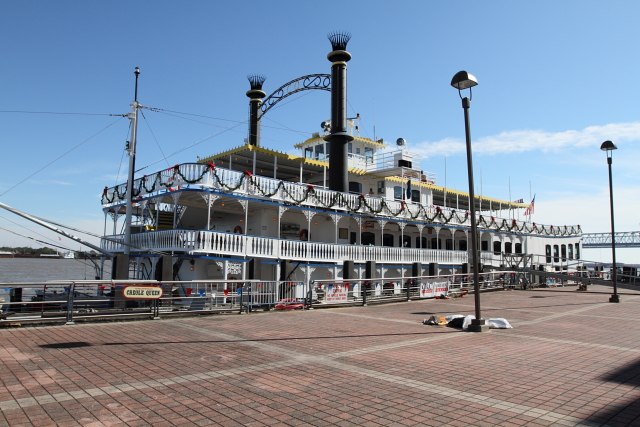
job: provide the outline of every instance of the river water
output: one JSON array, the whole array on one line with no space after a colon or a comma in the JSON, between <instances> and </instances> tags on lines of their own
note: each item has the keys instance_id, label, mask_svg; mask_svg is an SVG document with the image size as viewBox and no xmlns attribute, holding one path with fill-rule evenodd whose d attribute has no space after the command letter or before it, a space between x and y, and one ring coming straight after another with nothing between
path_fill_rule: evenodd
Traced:
<instances>
[{"instance_id":1,"label":"river water","mask_svg":"<svg viewBox=\"0 0 640 427\"><path fill-rule=\"evenodd\" d=\"M78 259L58 259L36 258L0 258L0 286L4 283L27 282L42 282L56 280L91 280L95 279L95 270L93 264L90 260ZM105 261L104 270L105 272L104 279L110 279L111 265L111 261ZM101 266L101 260L96 260L96 262Z\"/></svg>"},{"instance_id":2,"label":"river water","mask_svg":"<svg viewBox=\"0 0 640 427\"><path fill-rule=\"evenodd\" d=\"M20 282L25 283L40 283L58 280L94 280L96 274L93 263L89 260L79 259L21 258L0 258L0 301L10 301L12 283ZM22 290L22 301L27 302L32 301L36 298L38 289L44 289L40 286L24 286ZM44 288L50 293L59 293L64 296L65 285L51 285ZM111 279L111 261L105 261L104 268L105 274L103 279ZM1 309L8 311L16 310L15 306L10 307L0 304ZM91 288L90 292L83 292L94 296L97 288ZM96 262L101 265L99 258ZM67 299L62 296L60 298Z\"/></svg>"}]
</instances>

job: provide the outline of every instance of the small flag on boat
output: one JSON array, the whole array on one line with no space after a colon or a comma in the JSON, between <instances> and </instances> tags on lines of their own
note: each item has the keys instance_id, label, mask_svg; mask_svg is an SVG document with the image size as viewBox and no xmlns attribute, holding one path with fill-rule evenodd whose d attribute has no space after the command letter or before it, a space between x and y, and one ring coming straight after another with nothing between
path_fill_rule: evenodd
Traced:
<instances>
[{"instance_id":1,"label":"small flag on boat","mask_svg":"<svg viewBox=\"0 0 640 427\"><path fill-rule=\"evenodd\" d=\"M526 215L530 215L534 213L535 195L534 196L531 202L530 207L527 208L524 213L525 217Z\"/></svg>"}]
</instances>

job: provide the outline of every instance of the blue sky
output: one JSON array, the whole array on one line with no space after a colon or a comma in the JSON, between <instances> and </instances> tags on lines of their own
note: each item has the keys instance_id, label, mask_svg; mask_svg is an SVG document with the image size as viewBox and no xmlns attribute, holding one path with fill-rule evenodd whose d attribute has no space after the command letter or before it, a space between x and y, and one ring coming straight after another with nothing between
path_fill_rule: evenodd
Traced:
<instances>
[{"instance_id":1,"label":"blue sky","mask_svg":"<svg viewBox=\"0 0 640 427\"><path fill-rule=\"evenodd\" d=\"M640 231L640 177L637 166L640 153L640 113L633 78L640 66L636 43L640 38L639 1L440 2L430 1L343 1L339 2L249 1L123 2L29 1L5 3L0 21L3 44L0 69L0 139L3 148L0 202L28 212L101 234L104 222L100 204L102 188L124 181L126 161L122 154L128 135L128 119L104 115L32 114L5 111L108 114L126 114L133 99L134 67L141 68L139 98L142 105L212 117L188 120L146 110L140 122L137 166L147 173L243 144L247 131L247 74L262 73L268 77L264 87L267 94L293 78L312 73L329 73L327 33L336 30L351 31L348 94L351 114L362 114L362 136L383 138L391 143L401 136L422 156L422 169L436 173L442 185L446 175L447 187L467 191L463 113L457 92L448 85L453 75L464 68L478 78L470 111L477 193L501 199L511 199L530 199L530 191L536 194L535 222L553 225L581 225L586 233L609 231L607 161L598 146L608 138L620 148L614 153L613 170L617 231ZM329 93L310 90L269 112L262 126L263 145L289 153L329 118ZM0 212L3 226L37 238L51 234L6 212ZM28 245L34 243L0 230L0 245ZM640 250L620 249L617 257L624 262L640 262ZM582 258L609 261L610 250L589 250Z\"/></svg>"}]
</instances>

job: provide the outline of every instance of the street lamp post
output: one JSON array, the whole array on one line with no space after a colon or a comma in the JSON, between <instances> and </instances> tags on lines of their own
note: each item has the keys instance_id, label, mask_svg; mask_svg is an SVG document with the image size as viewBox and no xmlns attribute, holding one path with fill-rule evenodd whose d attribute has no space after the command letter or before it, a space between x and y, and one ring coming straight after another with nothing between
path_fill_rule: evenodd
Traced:
<instances>
[{"instance_id":1,"label":"street lamp post","mask_svg":"<svg viewBox=\"0 0 640 427\"><path fill-rule=\"evenodd\" d=\"M469 112L471 97L471 88L478 84L477 79L472 75L464 71L460 71L452 78L451 85L458 90L464 111L468 173L469 189L469 208L471 216L471 237L472 259L474 283L475 311L475 318L468 327L469 332L481 332L488 331L489 327L482 318L481 313L480 299L479 264L477 237L477 226L475 208L475 202L471 143L470 130ZM462 97L461 90L470 88L470 97Z\"/></svg>"},{"instance_id":2,"label":"street lamp post","mask_svg":"<svg viewBox=\"0 0 640 427\"><path fill-rule=\"evenodd\" d=\"M612 271L613 293L608 301L614 303L619 303L620 299L617 290L617 268L616 261L615 238L614 215L613 197L612 174L612 151L617 149L616 145L611 141L608 140L603 142L600 149L606 152L607 156L608 171L609 177L610 208L611 235L612 255Z\"/></svg>"}]
</instances>

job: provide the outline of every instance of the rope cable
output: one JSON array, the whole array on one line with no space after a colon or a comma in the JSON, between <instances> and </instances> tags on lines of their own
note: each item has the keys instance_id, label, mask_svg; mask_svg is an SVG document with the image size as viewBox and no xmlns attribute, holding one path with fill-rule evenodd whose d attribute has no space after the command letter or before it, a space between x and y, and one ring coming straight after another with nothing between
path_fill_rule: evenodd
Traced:
<instances>
[{"instance_id":1,"label":"rope cable","mask_svg":"<svg viewBox=\"0 0 640 427\"><path fill-rule=\"evenodd\" d=\"M140 112L156 143L161 153L164 157L168 167L169 166L170 166L168 161L166 161L166 157L154 133L150 126L150 124L145 115L143 111L140 111Z\"/></svg>"},{"instance_id":2,"label":"rope cable","mask_svg":"<svg viewBox=\"0 0 640 427\"><path fill-rule=\"evenodd\" d=\"M1 198L3 196L26 181L62 158L82 145L101 133L122 119L121 117L115 121L104 128L90 137L86 139L55 159L22 180L2 193L0 196Z\"/></svg>"},{"instance_id":3,"label":"rope cable","mask_svg":"<svg viewBox=\"0 0 640 427\"><path fill-rule=\"evenodd\" d=\"M118 185L120 173L121 173L124 161L124 157L126 150L126 149L122 151L120 164L114 185L114 187ZM132 123L133 122L129 121L129 126L127 132L127 137L125 137L125 141L127 139L131 129Z\"/></svg>"},{"instance_id":4,"label":"rope cable","mask_svg":"<svg viewBox=\"0 0 640 427\"><path fill-rule=\"evenodd\" d=\"M31 111L9 110L0 110L0 113L13 113L36 114L41 114L64 115L74 115L97 116L114 116L127 117L127 114L118 114L96 113L86 113L64 112L53 112Z\"/></svg>"}]
</instances>

